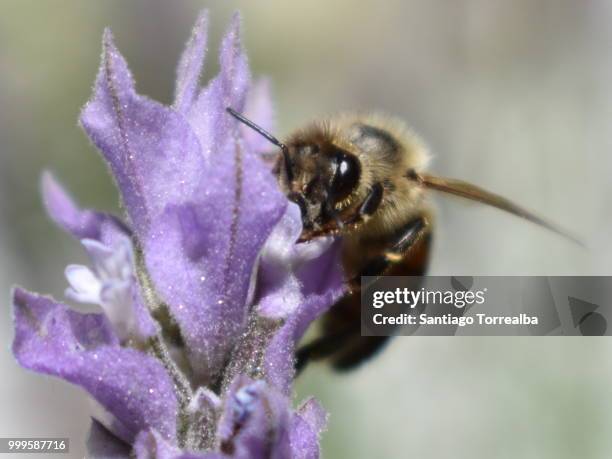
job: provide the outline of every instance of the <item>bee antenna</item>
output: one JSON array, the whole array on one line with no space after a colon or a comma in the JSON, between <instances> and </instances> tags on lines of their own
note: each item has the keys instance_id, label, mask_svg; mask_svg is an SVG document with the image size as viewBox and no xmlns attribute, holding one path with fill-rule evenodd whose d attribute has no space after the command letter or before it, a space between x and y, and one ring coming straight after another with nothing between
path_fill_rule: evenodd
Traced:
<instances>
[{"instance_id":1,"label":"bee antenna","mask_svg":"<svg viewBox=\"0 0 612 459\"><path fill-rule=\"evenodd\" d=\"M288 147L271 134L247 118L230 107L226 107L226 111L233 117L253 130L281 149L283 156L287 178L290 183L293 179L293 174L290 156Z\"/></svg>"}]
</instances>

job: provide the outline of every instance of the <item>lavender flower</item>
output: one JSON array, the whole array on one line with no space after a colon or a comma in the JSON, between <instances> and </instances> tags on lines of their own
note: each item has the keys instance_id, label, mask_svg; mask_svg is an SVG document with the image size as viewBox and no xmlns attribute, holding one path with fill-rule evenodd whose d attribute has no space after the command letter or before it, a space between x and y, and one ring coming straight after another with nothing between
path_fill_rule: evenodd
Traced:
<instances>
[{"instance_id":1,"label":"lavender flower","mask_svg":"<svg viewBox=\"0 0 612 459\"><path fill-rule=\"evenodd\" d=\"M256 153L267 146L224 113L227 105L247 112L250 117L270 129L272 111L265 81L251 88L248 65L239 40L239 18L235 16L220 48L220 74L201 90L198 83L206 50L207 15L201 13L178 67L175 103L169 108L136 93L131 75L108 30L104 33L102 61L92 97L81 112L81 124L110 167L118 185L127 215L126 223L113 215L79 208L49 173L43 176L43 196L48 213L59 226L80 240L91 260L90 266L67 266L68 300L99 305L101 313L80 313L55 300L16 288L14 292L15 336L12 350L22 367L59 377L84 388L97 403L88 444L90 457L185 458L313 458L318 457L318 438L326 422L326 414L312 398L293 411L290 400L295 345L309 324L343 294L342 276L337 257L337 245L327 240L295 244L302 228L299 210L279 192L274 179Z\"/></svg>"}]
</instances>

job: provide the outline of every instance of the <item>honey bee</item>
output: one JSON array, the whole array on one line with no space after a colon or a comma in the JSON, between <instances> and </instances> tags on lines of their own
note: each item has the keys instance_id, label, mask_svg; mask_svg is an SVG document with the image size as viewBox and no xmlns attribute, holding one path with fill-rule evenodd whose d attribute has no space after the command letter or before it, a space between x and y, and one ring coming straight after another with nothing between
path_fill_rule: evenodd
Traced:
<instances>
[{"instance_id":1,"label":"honey bee","mask_svg":"<svg viewBox=\"0 0 612 459\"><path fill-rule=\"evenodd\" d=\"M350 370L382 349L388 340L386 336L361 336L360 276L421 276L426 273L432 242L433 214L426 198L428 190L436 190L486 204L518 216L576 241L572 236L505 198L464 181L434 176L425 172L430 157L425 144L399 120L381 115L339 115L323 121L314 122L295 132L282 142L228 106L229 114L257 132L279 148L273 170L283 193L300 207L303 226L300 242L322 235L339 235L342 239L342 262L349 290L322 318L321 335L298 349L296 366L299 372L311 360L328 359L336 370Z\"/></svg>"}]
</instances>

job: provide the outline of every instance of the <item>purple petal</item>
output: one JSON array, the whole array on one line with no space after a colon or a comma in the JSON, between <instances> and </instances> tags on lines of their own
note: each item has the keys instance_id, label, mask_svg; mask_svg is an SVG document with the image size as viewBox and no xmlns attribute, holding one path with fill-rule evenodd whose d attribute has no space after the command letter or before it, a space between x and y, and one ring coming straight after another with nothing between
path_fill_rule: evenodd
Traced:
<instances>
[{"instance_id":1,"label":"purple petal","mask_svg":"<svg viewBox=\"0 0 612 459\"><path fill-rule=\"evenodd\" d=\"M271 318L281 317L285 319L283 326L273 336L266 350L264 362L266 380L274 387L286 394L290 393L294 372L294 356L296 344L301 338L310 324L333 305L345 293L344 278L339 256L340 248L340 241L334 242L332 246L323 251L325 242L321 241L294 245L301 231L300 211L291 205L269 239L262 255L259 284L261 295L258 305L258 313Z\"/></svg>"},{"instance_id":2,"label":"purple petal","mask_svg":"<svg viewBox=\"0 0 612 459\"><path fill-rule=\"evenodd\" d=\"M240 15L236 13L221 43L219 59L220 63L220 72L199 95L188 116L191 124L203 147L203 153L207 159L213 154L225 151L225 147L228 143L233 144L235 120L226 113L226 107L231 107L239 111L243 109L250 82L250 72L247 58L240 41Z\"/></svg>"},{"instance_id":3,"label":"purple petal","mask_svg":"<svg viewBox=\"0 0 612 459\"><path fill-rule=\"evenodd\" d=\"M239 41L239 17L235 16L221 47L221 72L199 96L190 113L190 122L200 140L208 167L202 170L205 186L193 200L174 207L169 207L144 250L148 253L148 267L163 298L173 306L173 311L185 335L192 354L191 360L197 375L205 381L213 378L226 358L226 353L246 322L246 309L252 273L256 258L276 221L280 218L286 202L267 168L253 152L245 148L243 142L235 140L237 123L225 111L226 105L241 106L249 81L247 61Z\"/></svg>"},{"instance_id":4,"label":"purple petal","mask_svg":"<svg viewBox=\"0 0 612 459\"><path fill-rule=\"evenodd\" d=\"M297 240L302 231L300 211L296 204L290 203L282 218L273 230L262 251L258 282L258 288L260 295L257 312L261 315L274 319L287 317L296 310L306 295L311 293L312 287L303 288L303 281L298 274L311 269L315 274L325 267L323 263L329 261L339 266L332 258L312 262L329 249L333 242L332 238L318 238L307 243L296 244ZM332 276L331 283L323 282L317 287L323 290L334 285ZM302 277L311 277L307 275Z\"/></svg>"},{"instance_id":5,"label":"purple petal","mask_svg":"<svg viewBox=\"0 0 612 459\"><path fill-rule=\"evenodd\" d=\"M290 438L292 454L292 458L297 459L319 459L319 439L321 432L325 429L327 422L327 413L315 399L311 398L306 401L291 418Z\"/></svg>"},{"instance_id":6,"label":"purple petal","mask_svg":"<svg viewBox=\"0 0 612 459\"><path fill-rule=\"evenodd\" d=\"M334 302L339 299L346 291L344 272L340 261L341 241L337 239L330 248L319 257L300 268L298 275L302 283L306 295L323 295L330 294Z\"/></svg>"},{"instance_id":7,"label":"purple petal","mask_svg":"<svg viewBox=\"0 0 612 459\"><path fill-rule=\"evenodd\" d=\"M220 53L220 76L223 82L224 93L223 96L224 100L228 105L241 110L244 105L246 94L250 85L250 71L246 54L242 48L240 37L241 18L239 13L235 13L232 18L229 28L222 41Z\"/></svg>"},{"instance_id":8,"label":"purple petal","mask_svg":"<svg viewBox=\"0 0 612 459\"><path fill-rule=\"evenodd\" d=\"M298 205L290 204L282 218L273 230L263 249L258 277L258 288L261 293L257 308L259 314L273 319L287 317L291 311L295 309L304 298L299 281L293 272L292 267L295 243L302 229Z\"/></svg>"},{"instance_id":9,"label":"purple petal","mask_svg":"<svg viewBox=\"0 0 612 459\"><path fill-rule=\"evenodd\" d=\"M265 78L260 78L253 85L248 94L244 109L244 115L268 132L274 133L276 126L269 79ZM268 152L274 149L274 146L262 136L247 126L240 126L241 133L249 149L258 153Z\"/></svg>"},{"instance_id":10,"label":"purple petal","mask_svg":"<svg viewBox=\"0 0 612 459\"><path fill-rule=\"evenodd\" d=\"M14 308L16 333L13 344L13 352L19 363L24 367L41 373L54 375L81 387L91 394L118 422L113 427L115 433L128 443L141 430L155 429L168 439L174 439L176 429L177 403L171 379L157 360L139 351L119 347L117 339L104 316L100 314L83 314L72 311L66 306L50 299L27 292L21 289L14 289Z\"/></svg>"},{"instance_id":11,"label":"purple petal","mask_svg":"<svg viewBox=\"0 0 612 459\"><path fill-rule=\"evenodd\" d=\"M129 230L115 217L104 213L80 209L68 194L56 180L50 172L44 172L41 181L41 188L45 207L48 214L57 225L78 239L109 240L120 234L129 234Z\"/></svg>"},{"instance_id":12,"label":"purple petal","mask_svg":"<svg viewBox=\"0 0 612 459\"><path fill-rule=\"evenodd\" d=\"M134 278L134 281L131 291L132 301L132 306L134 309L135 323L134 336L140 343L144 343L149 338L155 336L158 332L158 324L152 317L150 312L145 303L141 289L141 288Z\"/></svg>"},{"instance_id":13,"label":"purple petal","mask_svg":"<svg viewBox=\"0 0 612 459\"><path fill-rule=\"evenodd\" d=\"M208 11L204 10L199 15L186 48L181 57L177 71L177 82L176 86L174 107L179 111L184 113L188 112L195 99L207 49L207 41Z\"/></svg>"},{"instance_id":14,"label":"purple petal","mask_svg":"<svg viewBox=\"0 0 612 459\"><path fill-rule=\"evenodd\" d=\"M266 350L264 361L266 381L274 387L286 394L290 394L292 382L295 374L294 363L294 357L296 344L302 337L310 324L333 305L343 294L344 288L340 287L318 295L311 295L300 305L297 311L288 318L279 331L275 334Z\"/></svg>"},{"instance_id":15,"label":"purple petal","mask_svg":"<svg viewBox=\"0 0 612 459\"><path fill-rule=\"evenodd\" d=\"M239 458L274 458L283 459L291 457L289 433L289 400L266 385L262 380L254 381L242 376L238 376L228 390L225 408L219 423L217 434L220 441L220 450L224 453Z\"/></svg>"},{"instance_id":16,"label":"purple petal","mask_svg":"<svg viewBox=\"0 0 612 459\"><path fill-rule=\"evenodd\" d=\"M326 429L328 420L328 414L324 408L320 404L317 400L311 397L302 403L297 411L297 415L301 417L317 435L321 433Z\"/></svg>"},{"instance_id":17,"label":"purple petal","mask_svg":"<svg viewBox=\"0 0 612 459\"><path fill-rule=\"evenodd\" d=\"M243 98L249 78L246 60L239 44L238 18L236 17L221 47L221 74L198 99L210 102L207 107L195 104L190 114L202 109L213 122L218 143L204 130L197 128L199 142L180 114L136 94L125 62L113 45L110 34L106 33L104 57L96 85L94 97L85 108L81 119L84 127L94 142L102 151L115 175L128 211L144 250L146 266L158 294L170 307L182 330L196 375L202 381L211 380L219 370L234 339L244 324L251 276L256 258L266 238L282 212L286 202L265 166L235 138L235 123L225 111L225 105ZM200 150L200 142L211 157L207 162ZM201 119L195 115L189 120L195 127Z\"/></svg>"},{"instance_id":18,"label":"purple petal","mask_svg":"<svg viewBox=\"0 0 612 459\"><path fill-rule=\"evenodd\" d=\"M227 195L227 185L213 185L208 196L203 196L205 204L170 208L157 223L156 230L145 246L149 271L160 295L169 304L181 328L191 355L192 366L201 381L210 381L221 368L233 343L245 325L249 293L252 288L251 280L256 258L275 222L281 215L284 198L266 192L266 181L257 170L258 164L252 164L249 179L245 178L243 185L244 195L237 204L233 202L234 198ZM254 199L263 199L263 206L251 207L245 202L248 194ZM244 157L245 162L251 162L254 158ZM202 239L197 243L193 242L193 237Z\"/></svg>"},{"instance_id":19,"label":"purple petal","mask_svg":"<svg viewBox=\"0 0 612 459\"><path fill-rule=\"evenodd\" d=\"M109 164L121 191L122 197L135 230L141 238L149 232L150 223L161 216L168 203L180 202L187 196L193 196L201 187L201 170L205 167L200 152L199 142L186 121L179 113L135 93L133 80L125 61L114 45L111 34L107 31L104 36L103 58L96 82L94 95L81 114L81 123L94 144L98 147Z\"/></svg>"}]
</instances>

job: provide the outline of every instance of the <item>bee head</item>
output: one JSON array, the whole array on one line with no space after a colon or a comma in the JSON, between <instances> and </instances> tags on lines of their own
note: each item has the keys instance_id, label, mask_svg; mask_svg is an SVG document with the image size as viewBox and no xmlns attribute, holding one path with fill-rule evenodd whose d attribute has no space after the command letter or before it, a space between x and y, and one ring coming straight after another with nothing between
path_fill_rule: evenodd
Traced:
<instances>
[{"instance_id":1,"label":"bee head","mask_svg":"<svg viewBox=\"0 0 612 459\"><path fill-rule=\"evenodd\" d=\"M324 233L340 229L344 225L339 212L351 205L351 196L358 186L361 175L361 164L355 155L335 144L333 132L325 125L315 124L293 135L287 143L282 143L272 135L228 106L227 113L257 132L279 148L280 152L274 170L281 188L290 200L296 203L300 208L304 230Z\"/></svg>"},{"instance_id":2,"label":"bee head","mask_svg":"<svg viewBox=\"0 0 612 459\"><path fill-rule=\"evenodd\" d=\"M297 203L301 211L304 229L320 231L329 228L338 229L343 225L339 213L350 204L352 195L359 183L361 172L361 164L356 156L334 144L328 136L318 134L314 132L306 132L291 139L287 144L288 151L287 160L280 154L275 170L281 187L289 199Z\"/></svg>"}]
</instances>

